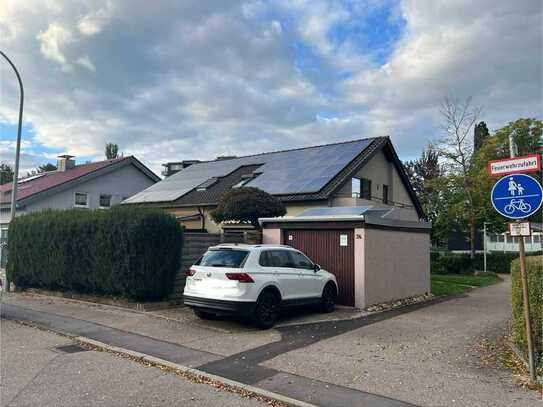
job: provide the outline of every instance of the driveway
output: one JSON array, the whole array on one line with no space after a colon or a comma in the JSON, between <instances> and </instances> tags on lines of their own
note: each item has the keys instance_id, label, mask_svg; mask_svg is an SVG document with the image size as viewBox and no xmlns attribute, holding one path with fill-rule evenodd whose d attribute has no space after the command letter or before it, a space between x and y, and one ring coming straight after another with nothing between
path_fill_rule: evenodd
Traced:
<instances>
[{"instance_id":1,"label":"driveway","mask_svg":"<svg viewBox=\"0 0 543 407\"><path fill-rule=\"evenodd\" d=\"M485 339L494 340L502 334L510 313L510 280L507 276L505 282L473 291L465 296L440 303L357 329L347 333L278 356L264 363L267 367L364 391L379 394L425 406L492 406L515 407L541 405L541 401L533 391L525 391L513 385L510 371L484 364L477 347Z\"/></svg>"}]
</instances>

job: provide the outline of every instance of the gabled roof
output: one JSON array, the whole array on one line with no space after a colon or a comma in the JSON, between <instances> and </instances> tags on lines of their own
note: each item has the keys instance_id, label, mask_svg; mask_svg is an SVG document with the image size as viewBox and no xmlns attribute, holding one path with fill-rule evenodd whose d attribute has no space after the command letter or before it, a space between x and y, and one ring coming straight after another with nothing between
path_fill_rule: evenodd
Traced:
<instances>
[{"instance_id":1,"label":"gabled roof","mask_svg":"<svg viewBox=\"0 0 543 407\"><path fill-rule=\"evenodd\" d=\"M83 182L109 171L128 165L133 165L156 183L160 178L133 156L126 157L78 165L64 171L51 171L38 174L25 178L19 179L17 195L17 202L20 204L31 199L39 198L43 194L47 192L55 192L64 187L68 187L79 181ZM11 197L12 183L7 183L0 186L0 204L6 204L10 202Z\"/></svg>"},{"instance_id":2,"label":"gabled roof","mask_svg":"<svg viewBox=\"0 0 543 407\"><path fill-rule=\"evenodd\" d=\"M215 205L222 193L234 186L249 174L254 176L243 186L256 187L276 196L283 201L297 201L324 200L328 198L371 158L378 152L382 150L395 165L409 193L420 216L424 217L423 211L388 137L376 137L324 145L265 153L241 157L201 162L192 165L167 178L124 201L125 204L151 204L167 207L206 205ZM205 189L197 187L205 184L208 180L210 185Z\"/></svg>"}]
</instances>

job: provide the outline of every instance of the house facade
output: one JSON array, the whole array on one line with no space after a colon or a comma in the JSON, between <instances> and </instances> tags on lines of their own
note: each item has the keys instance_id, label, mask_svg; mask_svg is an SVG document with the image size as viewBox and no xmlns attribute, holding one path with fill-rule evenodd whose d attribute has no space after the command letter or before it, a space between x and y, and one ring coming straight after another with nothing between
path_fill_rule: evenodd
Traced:
<instances>
[{"instance_id":1,"label":"house facade","mask_svg":"<svg viewBox=\"0 0 543 407\"><path fill-rule=\"evenodd\" d=\"M161 179L133 156L77 165L73 156L59 156L56 171L50 171L19 179L16 209L16 216L48 209L106 209L119 204L126 199L156 183ZM0 232L4 247L7 240L11 205L12 183L0 185ZM6 258L0 254L0 263Z\"/></svg>"},{"instance_id":2,"label":"house facade","mask_svg":"<svg viewBox=\"0 0 543 407\"><path fill-rule=\"evenodd\" d=\"M179 221L189 230L205 230L212 233L220 232L222 227L213 221L210 214L215 208L222 194L229 189L244 186L257 187L275 196L283 202L287 210L287 216L294 216L310 208L324 207L370 206L374 208L393 209L396 217L406 220L417 221L425 216L401 163L388 136L332 144L239 157L220 157L212 161L199 161L195 160L174 163L179 171L123 202L127 204L161 207L175 214Z\"/></svg>"}]
</instances>

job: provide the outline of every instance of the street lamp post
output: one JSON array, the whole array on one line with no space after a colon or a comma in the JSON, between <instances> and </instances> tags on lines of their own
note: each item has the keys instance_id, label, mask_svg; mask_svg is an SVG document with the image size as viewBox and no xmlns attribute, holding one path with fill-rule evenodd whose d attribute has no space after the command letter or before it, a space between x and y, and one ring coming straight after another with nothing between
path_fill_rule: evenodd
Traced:
<instances>
[{"instance_id":1,"label":"street lamp post","mask_svg":"<svg viewBox=\"0 0 543 407\"><path fill-rule=\"evenodd\" d=\"M24 90L21 78L16 67L3 51L0 50L0 55L2 55L12 68L16 75L19 84L20 94L18 125L16 145L15 161L11 200L10 223L14 220L16 213L17 192L18 184L18 178L20 154L22 123L23 110L24 94ZM10 289L10 283L8 279L6 282L6 288L8 292Z\"/></svg>"}]
</instances>

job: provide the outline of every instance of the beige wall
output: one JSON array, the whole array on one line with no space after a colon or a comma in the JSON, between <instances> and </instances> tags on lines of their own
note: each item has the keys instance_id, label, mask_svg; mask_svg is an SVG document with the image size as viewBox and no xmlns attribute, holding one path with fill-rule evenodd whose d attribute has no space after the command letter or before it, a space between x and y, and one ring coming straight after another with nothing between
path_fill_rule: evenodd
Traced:
<instances>
[{"instance_id":1,"label":"beige wall","mask_svg":"<svg viewBox=\"0 0 543 407\"><path fill-rule=\"evenodd\" d=\"M335 193L331 200L331 206L352 206L369 205L387 207L391 205L385 205L381 203L382 197L383 184L389 185L389 199L393 202L395 207L404 207L401 212L402 214L401 219L418 220L419 218L407 190L402 181L398 172L393 163L388 161L384 153L380 151L359 171L354 175L356 177L368 179L372 181L371 189L371 194L374 200L370 201L352 197L351 178Z\"/></svg>"},{"instance_id":2,"label":"beige wall","mask_svg":"<svg viewBox=\"0 0 543 407\"><path fill-rule=\"evenodd\" d=\"M362 235L362 239L355 244L355 291L357 300L356 307L364 307L374 304L430 292L430 260L429 255L430 245L429 234L391 230L369 229L358 229L354 232Z\"/></svg>"},{"instance_id":3,"label":"beige wall","mask_svg":"<svg viewBox=\"0 0 543 407\"><path fill-rule=\"evenodd\" d=\"M263 244L281 244L281 229L263 229Z\"/></svg>"}]
</instances>

